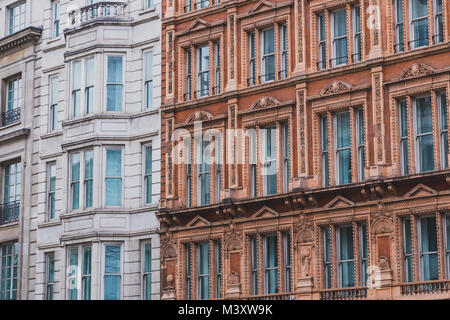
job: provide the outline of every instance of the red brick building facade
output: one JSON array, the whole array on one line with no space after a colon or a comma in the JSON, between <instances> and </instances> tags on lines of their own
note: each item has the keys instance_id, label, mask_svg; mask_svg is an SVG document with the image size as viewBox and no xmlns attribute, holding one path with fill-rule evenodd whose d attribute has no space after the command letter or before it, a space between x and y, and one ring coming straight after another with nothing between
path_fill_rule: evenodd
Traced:
<instances>
[{"instance_id":1,"label":"red brick building facade","mask_svg":"<svg viewBox=\"0 0 450 320\"><path fill-rule=\"evenodd\" d=\"M290 299L437 299L450 297L450 184L448 128L450 83L450 0L282 0L278 1L236 0L163 0L162 200L159 216L162 227L161 262L163 299L251 298Z\"/></svg>"}]
</instances>

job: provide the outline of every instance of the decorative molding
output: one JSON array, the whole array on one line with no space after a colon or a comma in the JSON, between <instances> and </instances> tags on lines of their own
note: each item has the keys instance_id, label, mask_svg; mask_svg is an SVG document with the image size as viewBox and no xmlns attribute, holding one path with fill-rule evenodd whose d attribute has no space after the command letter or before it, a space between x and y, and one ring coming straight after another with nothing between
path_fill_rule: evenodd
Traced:
<instances>
[{"instance_id":1,"label":"decorative molding","mask_svg":"<svg viewBox=\"0 0 450 320\"><path fill-rule=\"evenodd\" d=\"M260 97L254 104L253 103L249 109L251 111L259 110L260 109L264 109L269 107L278 106L280 103L276 98L264 96L262 97Z\"/></svg>"},{"instance_id":2,"label":"decorative molding","mask_svg":"<svg viewBox=\"0 0 450 320\"><path fill-rule=\"evenodd\" d=\"M271 2L263 0L261 0L252 8L248 11L248 14L250 14L254 13L260 9L261 7L266 6L267 6L271 8L275 8L275 5Z\"/></svg>"},{"instance_id":3,"label":"decorative molding","mask_svg":"<svg viewBox=\"0 0 450 320\"><path fill-rule=\"evenodd\" d=\"M404 196L404 198L411 198L419 196L436 195L439 193L435 190L421 183L420 183L412 189L407 193Z\"/></svg>"},{"instance_id":4,"label":"decorative molding","mask_svg":"<svg viewBox=\"0 0 450 320\"><path fill-rule=\"evenodd\" d=\"M336 208L343 207L354 206L355 204L354 202L340 195L338 195L333 199L326 205L323 207L328 209L332 208Z\"/></svg>"},{"instance_id":5,"label":"decorative molding","mask_svg":"<svg viewBox=\"0 0 450 320\"><path fill-rule=\"evenodd\" d=\"M267 206L263 206L262 208L255 213L252 217L253 218L258 218L267 217L268 214L271 217L278 217L279 215L279 213Z\"/></svg>"},{"instance_id":6,"label":"decorative molding","mask_svg":"<svg viewBox=\"0 0 450 320\"><path fill-rule=\"evenodd\" d=\"M204 111L198 111L193 114L186 120L185 124L191 124L198 121L207 121L212 119L213 117L213 115L208 112Z\"/></svg>"},{"instance_id":7,"label":"decorative molding","mask_svg":"<svg viewBox=\"0 0 450 320\"><path fill-rule=\"evenodd\" d=\"M186 29L185 33L186 33L193 31L198 25L204 26L202 27L209 28L211 25L211 23L209 23L202 19L198 18Z\"/></svg>"},{"instance_id":8,"label":"decorative molding","mask_svg":"<svg viewBox=\"0 0 450 320\"><path fill-rule=\"evenodd\" d=\"M407 69L403 74L400 79L402 80L412 78L433 74L435 72L433 68L430 67L430 66L423 63L415 63Z\"/></svg>"},{"instance_id":9,"label":"decorative molding","mask_svg":"<svg viewBox=\"0 0 450 320\"><path fill-rule=\"evenodd\" d=\"M42 28L33 27L29 27L25 29L1 39L0 40L0 56L9 51L13 49L21 46L25 44L33 44L38 42L41 37L42 33Z\"/></svg>"},{"instance_id":10,"label":"decorative molding","mask_svg":"<svg viewBox=\"0 0 450 320\"><path fill-rule=\"evenodd\" d=\"M196 216L196 217L189 222L186 226L187 227L194 227L209 226L211 223L207 220L199 215Z\"/></svg>"},{"instance_id":11,"label":"decorative molding","mask_svg":"<svg viewBox=\"0 0 450 320\"><path fill-rule=\"evenodd\" d=\"M352 90L352 86L349 84L345 82L337 80L335 80L327 85L321 92L321 96L325 96L339 93L348 92Z\"/></svg>"}]
</instances>

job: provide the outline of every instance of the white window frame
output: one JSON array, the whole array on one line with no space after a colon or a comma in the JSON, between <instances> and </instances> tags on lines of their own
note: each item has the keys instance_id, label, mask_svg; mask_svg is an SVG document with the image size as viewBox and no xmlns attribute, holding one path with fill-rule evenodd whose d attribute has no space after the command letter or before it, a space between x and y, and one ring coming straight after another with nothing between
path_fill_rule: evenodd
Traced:
<instances>
[{"instance_id":1,"label":"white window frame","mask_svg":"<svg viewBox=\"0 0 450 320\"><path fill-rule=\"evenodd\" d=\"M142 183L143 187L143 195L142 197L144 206L148 206L153 204L153 174L154 170L153 163L153 158L154 160L153 154L154 150L151 142L143 145L142 150L142 165L143 179ZM151 174L146 174L146 168L147 156L146 152L147 148L151 148L152 156ZM146 180L149 176L152 181L152 185L151 196L152 198L150 202L148 202L147 195L147 185Z\"/></svg>"},{"instance_id":2,"label":"white window frame","mask_svg":"<svg viewBox=\"0 0 450 320\"><path fill-rule=\"evenodd\" d=\"M154 108L154 73L154 62L155 56L152 48L149 50L143 52L144 62L143 60L144 65L143 72L144 86L143 91L144 95L144 99L142 100L146 103L143 104L144 110L148 110ZM151 74L150 78L147 78L147 73L146 73L148 61L147 62L148 55L151 55L151 62L152 60L151 69ZM149 95L148 91L148 85L152 86L151 87L150 92L150 102L148 99Z\"/></svg>"},{"instance_id":3,"label":"white window frame","mask_svg":"<svg viewBox=\"0 0 450 320\"><path fill-rule=\"evenodd\" d=\"M103 206L106 208L120 208L124 206L124 194L125 188L124 184L125 180L125 173L124 175L125 167L124 161L125 157L125 147L122 145L109 145L103 147L103 159L105 159L104 166L103 174L104 178L103 177L102 182L104 187L103 198ZM121 205L119 206L107 206L106 203L106 179L108 178L106 174L107 166L107 150L120 150L122 151L121 156L122 156L121 161ZM117 177L109 177L112 178L119 178Z\"/></svg>"},{"instance_id":4,"label":"white window frame","mask_svg":"<svg viewBox=\"0 0 450 320\"><path fill-rule=\"evenodd\" d=\"M26 14L27 10L26 1L21 1L23 2L17 3L8 7L8 17L7 15L8 25L7 34L10 35L25 29L26 23ZM18 15L14 11L18 9L20 11ZM17 24L16 25L16 21L17 17L19 20ZM12 21L11 18L11 13L12 15Z\"/></svg>"},{"instance_id":5,"label":"white window frame","mask_svg":"<svg viewBox=\"0 0 450 320\"><path fill-rule=\"evenodd\" d=\"M352 19L352 25L353 47L353 56L352 54L353 61L351 62L360 62L362 59L362 47L363 49L362 38L361 17L361 8L359 4L358 5L354 5L351 7ZM359 9L359 14L360 24L359 27L356 23L356 17L357 19L356 10ZM358 52L358 47L357 40L359 37L360 48L360 52ZM357 28L360 28L359 32L356 32Z\"/></svg>"},{"instance_id":6,"label":"white window frame","mask_svg":"<svg viewBox=\"0 0 450 320\"><path fill-rule=\"evenodd\" d=\"M126 67L127 69L126 60L126 54L118 52L108 52L104 54L105 81L104 88L104 111L108 113L126 113L125 89L126 81ZM112 111L108 111L107 108L108 89L108 85L122 85L122 103L120 112L116 110ZM109 83L108 80L109 71L108 68L108 61L110 57L120 57L122 60L122 83Z\"/></svg>"},{"instance_id":7,"label":"white window frame","mask_svg":"<svg viewBox=\"0 0 450 320\"><path fill-rule=\"evenodd\" d=\"M210 94L211 77L210 68L210 63L209 63L208 64L208 68L204 70L200 68L202 68L202 57L201 55L202 49L207 48L209 57L209 62L210 62L211 57L210 54L210 48L209 44L204 44L206 45L201 45L196 48L196 79L197 77L196 87L195 98L199 98L208 97ZM208 74L208 90L205 95L204 92L202 88L201 87L201 79L203 74Z\"/></svg>"},{"instance_id":8,"label":"white window frame","mask_svg":"<svg viewBox=\"0 0 450 320\"><path fill-rule=\"evenodd\" d=\"M348 48L347 51L347 57L337 57L336 54L336 40L347 39L347 48L348 46L348 27L346 22L346 35L344 36L335 37L334 32L335 34L334 26L335 18L335 14L344 11L347 17L347 12L345 8L339 8L341 9L334 10L330 15L330 31L331 37L332 51L331 49L332 54L330 66L335 67L349 64L348 59ZM344 59L345 58L347 63L343 63L337 64L337 59Z\"/></svg>"},{"instance_id":9,"label":"white window frame","mask_svg":"<svg viewBox=\"0 0 450 320\"><path fill-rule=\"evenodd\" d=\"M441 34L438 27L440 25L438 24L439 16L443 21L444 29L445 31L445 24L443 12L444 5L447 4L442 0L433 0L433 6L434 26L434 32L433 39L434 43L441 43L445 41L445 39L444 38L442 42L436 40L436 37L439 37L438 40L441 36L443 39L444 35L445 34ZM438 12L437 9L437 1L441 1L441 3L442 11Z\"/></svg>"},{"instance_id":10,"label":"white window frame","mask_svg":"<svg viewBox=\"0 0 450 320\"><path fill-rule=\"evenodd\" d=\"M443 92L437 92L436 94L437 104L436 102L437 108L438 117L439 125L439 138L440 156L441 162L440 160L440 165L442 170L448 168L448 167L443 166L446 161L448 164L448 154L445 154L445 144L444 137L446 133L448 138L448 110L447 99L446 97L447 95L445 91ZM447 119L445 119L447 123L447 129L443 129L443 125L442 104L445 103L446 113L447 115ZM447 150L448 148L448 143L447 145ZM444 98L445 100L442 99Z\"/></svg>"},{"instance_id":11,"label":"white window frame","mask_svg":"<svg viewBox=\"0 0 450 320\"><path fill-rule=\"evenodd\" d=\"M395 32L395 52L403 52L405 49L405 23L404 10L403 12L404 6L404 0L395 0L394 4ZM399 11L398 13L399 5L400 4L401 4L402 14L401 12L402 18L402 22L398 21ZM400 29L404 30L403 31L403 39L400 39Z\"/></svg>"},{"instance_id":12,"label":"white window frame","mask_svg":"<svg viewBox=\"0 0 450 320\"><path fill-rule=\"evenodd\" d=\"M12 295L14 290L13 287L14 279L15 279L16 279L17 288L15 289L16 291L16 300L20 299L19 295L20 291L20 277L19 272L21 264L20 249L18 240L12 240L14 241L9 241L0 243L0 260L2 260L3 254L3 247L8 245L12 245L11 264L9 267L11 271L10 277L5 279L10 279L10 286L9 291L10 293L9 300L12 300ZM14 256L16 255L16 250L17 250L18 261L17 265L17 269L18 273L16 277L16 278L14 278ZM0 270L2 270L2 261L0 261ZM0 272L0 279L2 279L2 276ZM17 244L17 248L16 249L16 244Z\"/></svg>"},{"instance_id":13,"label":"white window frame","mask_svg":"<svg viewBox=\"0 0 450 320\"><path fill-rule=\"evenodd\" d=\"M77 300L85 300L84 298L83 277L86 277L83 275L84 249L86 247L91 247L91 274L89 275L91 278L91 289L90 287L91 298L92 300L94 286L92 281L93 261L93 243L79 243L81 244L76 244L66 247L66 257L67 261L66 266L66 295L67 300L71 300L70 287L71 289L70 280L76 277L77 285ZM77 267L76 276L70 278L70 266L71 268L70 253L71 249L77 249Z\"/></svg>"},{"instance_id":14,"label":"white window frame","mask_svg":"<svg viewBox=\"0 0 450 320\"><path fill-rule=\"evenodd\" d=\"M45 280L46 278L45 285L45 300L55 300L55 291L54 293L55 285L55 271L56 273L55 267L56 263L55 256L55 252L49 252L45 253ZM49 265L50 267L50 257L53 257L53 282L50 282ZM53 286L53 295L52 299L49 299L49 290L50 286Z\"/></svg>"},{"instance_id":15,"label":"white window frame","mask_svg":"<svg viewBox=\"0 0 450 320\"><path fill-rule=\"evenodd\" d=\"M94 208L96 203L95 196L95 170L92 178L86 179L85 175L86 161L86 152L93 152L93 163L94 169L96 164L95 149L91 148L87 148L85 149L75 150L70 152L69 161L69 188L70 196L68 197L69 201L69 212L79 212L88 209ZM72 183L73 185L72 176L72 156L79 153L80 157L80 176L78 181L79 185L79 209L73 209L73 198ZM86 181L91 180L93 181L93 197L92 206L88 208L86 206Z\"/></svg>"},{"instance_id":16,"label":"white window frame","mask_svg":"<svg viewBox=\"0 0 450 320\"><path fill-rule=\"evenodd\" d=\"M141 300L146 300L145 294L146 294L145 288L146 290L145 276L149 276L151 280L150 283L150 300L154 300L152 298L153 294L154 294L152 289L153 281L153 252L152 239L147 239L149 240L145 240L141 241L141 278L142 288L141 292L142 296L141 295ZM146 245L150 245L151 251L150 256L151 260L150 265L150 271L148 272L145 271L145 247Z\"/></svg>"},{"instance_id":17,"label":"white window frame","mask_svg":"<svg viewBox=\"0 0 450 320\"><path fill-rule=\"evenodd\" d=\"M341 248L340 243L341 229L350 227L352 231L352 238L353 240L354 233L353 226L351 225L340 225L337 227L336 238L336 254L337 276L337 280L338 288L343 288L342 279L342 269L341 267L343 263L353 262L354 267L357 260L353 252L353 259L341 260L340 258ZM355 278L355 273L353 274L354 280L353 278L354 285L355 287L356 283ZM354 251L354 245L352 242L352 247Z\"/></svg>"},{"instance_id":18,"label":"white window frame","mask_svg":"<svg viewBox=\"0 0 450 320\"><path fill-rule=\"evenodd\" d=\"M276 34L275 29L272 25L271 27L267 28L261 30L259 34L260 34L260 83L265 83L274 82L276 79L276 52L277 54L276 45ZM268 54L264 54L264 43L265 39L264 35L266 31L270 31L268 30L273 30L274 37L273 39L274 45L274 49L273 53ZM267 77L273 73L267 73L267 70L265 70L265 66L264 62L266 58L271 58L269 57L274 57L274 69L273 80L266 80Z\"/></svg>"},{"instance_id":19,"label":"white window frame","mask_svg":"<svg viewBox=\"0 0 450 320\"><path fill-rule=\"evenodd\" d=\"M49 111L48 132L52 132L58 129L58 124L59 90L59 78L56 74L55 76L51 76L49 79ZM54 95L56 95L56 101L53 100Z\"/></svg>"},{"instance_id":20,"label":"white window frame","mask_svg":"<svg viewBox=\"0 0 450 320\"><path fill-rule=\"evenodd\" d=\"M47 214L47 220L50 221L56 219L56 191L57 171L57 166L56 161L52 161L52 162L47 163ZM51 191L51 189L52 168L53 167L54 167L55 173L55 190ZM51 198L52 194L54 198L54 207L55 205L54 212L55 215L52 219L51 214Z\"/></svg>"},{"instance_id":21,"label":"white window frame","mask_svg":"<svg viewBox=\"0 0 450 320\"><path fill-rule=\"evenodd\" d=\"M429 43L428 36L429 38L430 29L428 15L413 19L412 16L412 2L416 0L409 0L409 15L410 45L410 49L412 50L418 48L424 47L430 45ZM416 41L420 40L422 39L417 39L415 38L414 27L414 23L421 20L424 20L427 19L427 26L428 24L427 31L428 29L427 38L427 45L419 46L416 45ZM427 13L430 9L428 6L428 1L427 4Z\"/></svg>"},{"instance_id":22,"label":"white window frame","mask_svg":"<svg viewBox=\"0 0 450 320\"><path fill-rule=\"evenodd\" d=\"M433 137L433 149L436 148L436 141L434 141L433 127L431 133L422 134L418 135L417 130L417 99L425 98L430 97L430 108L433 109L433 103L432 99L431 94L424 94L418 96L412 97L413 117L414 142L415 169L417 173L422 173L431 172L435 170L434 157L433 160L433 170L429 171L421 171L421 164L419 154L419 137L430 135ZM434 126L434 123L431 125Z\"/></svg>"},{"instance_id":23,"label":"white window frame","mask_svg":"<svg viewBox=\"0 0 450 320\"><path fill-rule=\"evenodd\" d=\"M261 134L262 132L263 138L261 144L261 148L263 157L262 164L263 192L263 196L273 195L278 194L279 190L278 189L278 185L276 185L277 192L274 194L269 194L268 185L268 181L267 177L268 177L267 171L270 171L271 169L265 169L271 167L272 168L274 162L275 163L276 177L276 184L278 184L278 174L279 176L277 158L278 160L278 142L276 138L278 129L276 125L269 125L260 129ZM271 140L273 132L275 135L275 144L274 148L271 144L271 149L273 148L275 152L275 155L271 154L271 158L267 158L267 152L268 134L269 128L271 132Z\"/></svg>"},{"instance_id":24,"label":"white window frame","mask_svg":"<svg viewBox=\"0 0 450 320\"><path fill-rule=\"evenodd\" d=\"M53 1L52 2L52 28L52 34L54 38L59 38L61 35L61 27L60 10L60 2L59 0L55 0Z\"/></svg>"},{"instance_id":25,"label":"white window frame","mask_svg":"<svg viewBox=\"0 0 450 320\"><path fill-rule=\"evenodd\" d=\"M422 243L422 219L431 218L437 219L436 218L435 216L431 216L425 215L427 216L420 216L416 218L417 225L418 257L419 273L420 277L419 281L425 281L424 279L425 277L424 272L423 259L424 255L428 255L435 254L439 257L440 253L439 252L439 236L437 232L436 233L436 239L438 246L437 251L433 251L423 252ZM438 226L438 222L436 220L436 226ZM428 281L432 281L434 280L430 280Z\"/></svg>"},{"instance_id":26,"label":"white window frame","mask_svg":"<svg viewBox=\"0 0 450 320\"><path fill-rule=\"evenodd\" d=\"M211 245L209 241L204 241L206 242L200 242L195 244L196 262L196 270L195 275L196 273L197 296L196 299L201 300L204 298L201 298L202 294L201 279L207 277L209 278L208 289L209 290L208 294L209 300L211 297L211 275L212 277L211 268L211 254L212 250ZM208 245L208 257L207 257L209 273L201 274L200 271L201 258L200 255L201 250L200 245L204 244L202 245Z\"/></svg>"},{"instance_id":27,"label":"white window frame","mask_svg":"<svg viewBox=\"0 0 450 320\"><path fill-rule=\"evenodd\" d=\"M119 275L120 277L120 295L119 299L122 300L124 292L123 293L124 281L124 243L122 242L103 242L101 248L102 246L101 271L101 300L104 300L105 296L105 279L106 273L105 275L106 257L106 246L119 246L120 248L120 273L118 274L107 274L110 275Z\"/></svg>"}]
</instances>

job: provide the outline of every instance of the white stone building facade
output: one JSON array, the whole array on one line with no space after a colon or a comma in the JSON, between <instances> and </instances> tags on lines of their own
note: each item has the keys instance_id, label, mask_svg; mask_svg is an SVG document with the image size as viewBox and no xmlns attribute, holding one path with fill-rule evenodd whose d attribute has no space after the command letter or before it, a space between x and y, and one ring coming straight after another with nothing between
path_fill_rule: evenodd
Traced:
<instances>
[{"instance_id":1,"label":"white stone building facade","mask_svg":"<svg viewBox=\"0 0 450 320\"><path fill-rule=\"evenodd\" d=\"M0 127L0 164L2 171L1 197L2 211L14 216L16 206L20 208L20 216L0 224L0 255L16 257L18 263L6 263L1 267L18 273L16 279L2 279L0 299L160 299L159 222L155 215L159 205L161 172L160 166L161 44L160 30L161 0L97 1L87 0L0 1L0 6L0 36L0 64L2 119L15 118L7 85L18 75L22 78L16 89L21 101L15 104L21 109L20 119ZM24 32L26 39L9 44ZM10 33L10 23L19 27ZM26 3L16 13L14 7ZM16 184L11 183L13 171ZM16 296L12 294L17 285Z\"/></svg>"}]
</instances>

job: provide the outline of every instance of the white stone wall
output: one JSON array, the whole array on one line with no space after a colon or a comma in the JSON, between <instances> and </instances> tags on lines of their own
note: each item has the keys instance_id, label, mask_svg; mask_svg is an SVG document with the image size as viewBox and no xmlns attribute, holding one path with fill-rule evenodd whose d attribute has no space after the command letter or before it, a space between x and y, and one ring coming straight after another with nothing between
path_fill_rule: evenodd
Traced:
<instances>
[{"instance_id":1,"label":"white stone wall","mask_svg":"<svg viewBox=\"0 0 450 320\"><path fill-rule=\"evenodd\" d=\"M74 32L66 32L56 39L52 35L52 12L49 1L42 1L43 32L42 45L43 50L38 91L35 96L35 105L31 191L33 203L31 210L30 263L35 261L35 269L30 267L26 299L45 299L46 275L45 253L55 253L55 299L68 299L67 276L68 255L67 250L71 245L92 244L92 299L103 299L103 287L102 280L104 267L103 244L108 243L120 243L122 247L122 259L121 263L122 279L121 293L123 299L142 299L142 264L141 241L152 240L152 299L159 299L159 238L156 232L159 226L155 213L159 204L161 172L160 129L161 81L160 0L154 1L154 9L144 11L143 0L128 1L126 9L130 21L125 24L94 24L87 28L81 28ZM91 209L72 212L69 205L70 199L70 153L88 147L94 149L94 205ZM75 119L71 118L71 65L73 61L87 56L95 56L95 101L93 114ZM121 208L108 208L104 206L105 147L119 145L124 149L123 164L123 202ZM108 52L124 54L124 112L112 114L106 111L105 79L106 75L106 56ZM154 65L153 70L154 103L150 111L143 108L144 84L143 53L152 49ZM150 143L153 149L153 197L151 205L144 205L143 173L144 175L143 146ZM55 162L57 167L56 198L56 218L49 222L47 206L47 168L49 162ZM49 80L53 76L58 76L58 129L49 133ZM85 5L87 1L81 0L72 1L61 0L61 29L69 27L66 11L69 5Z\"/></svg>"}]
</instances>

